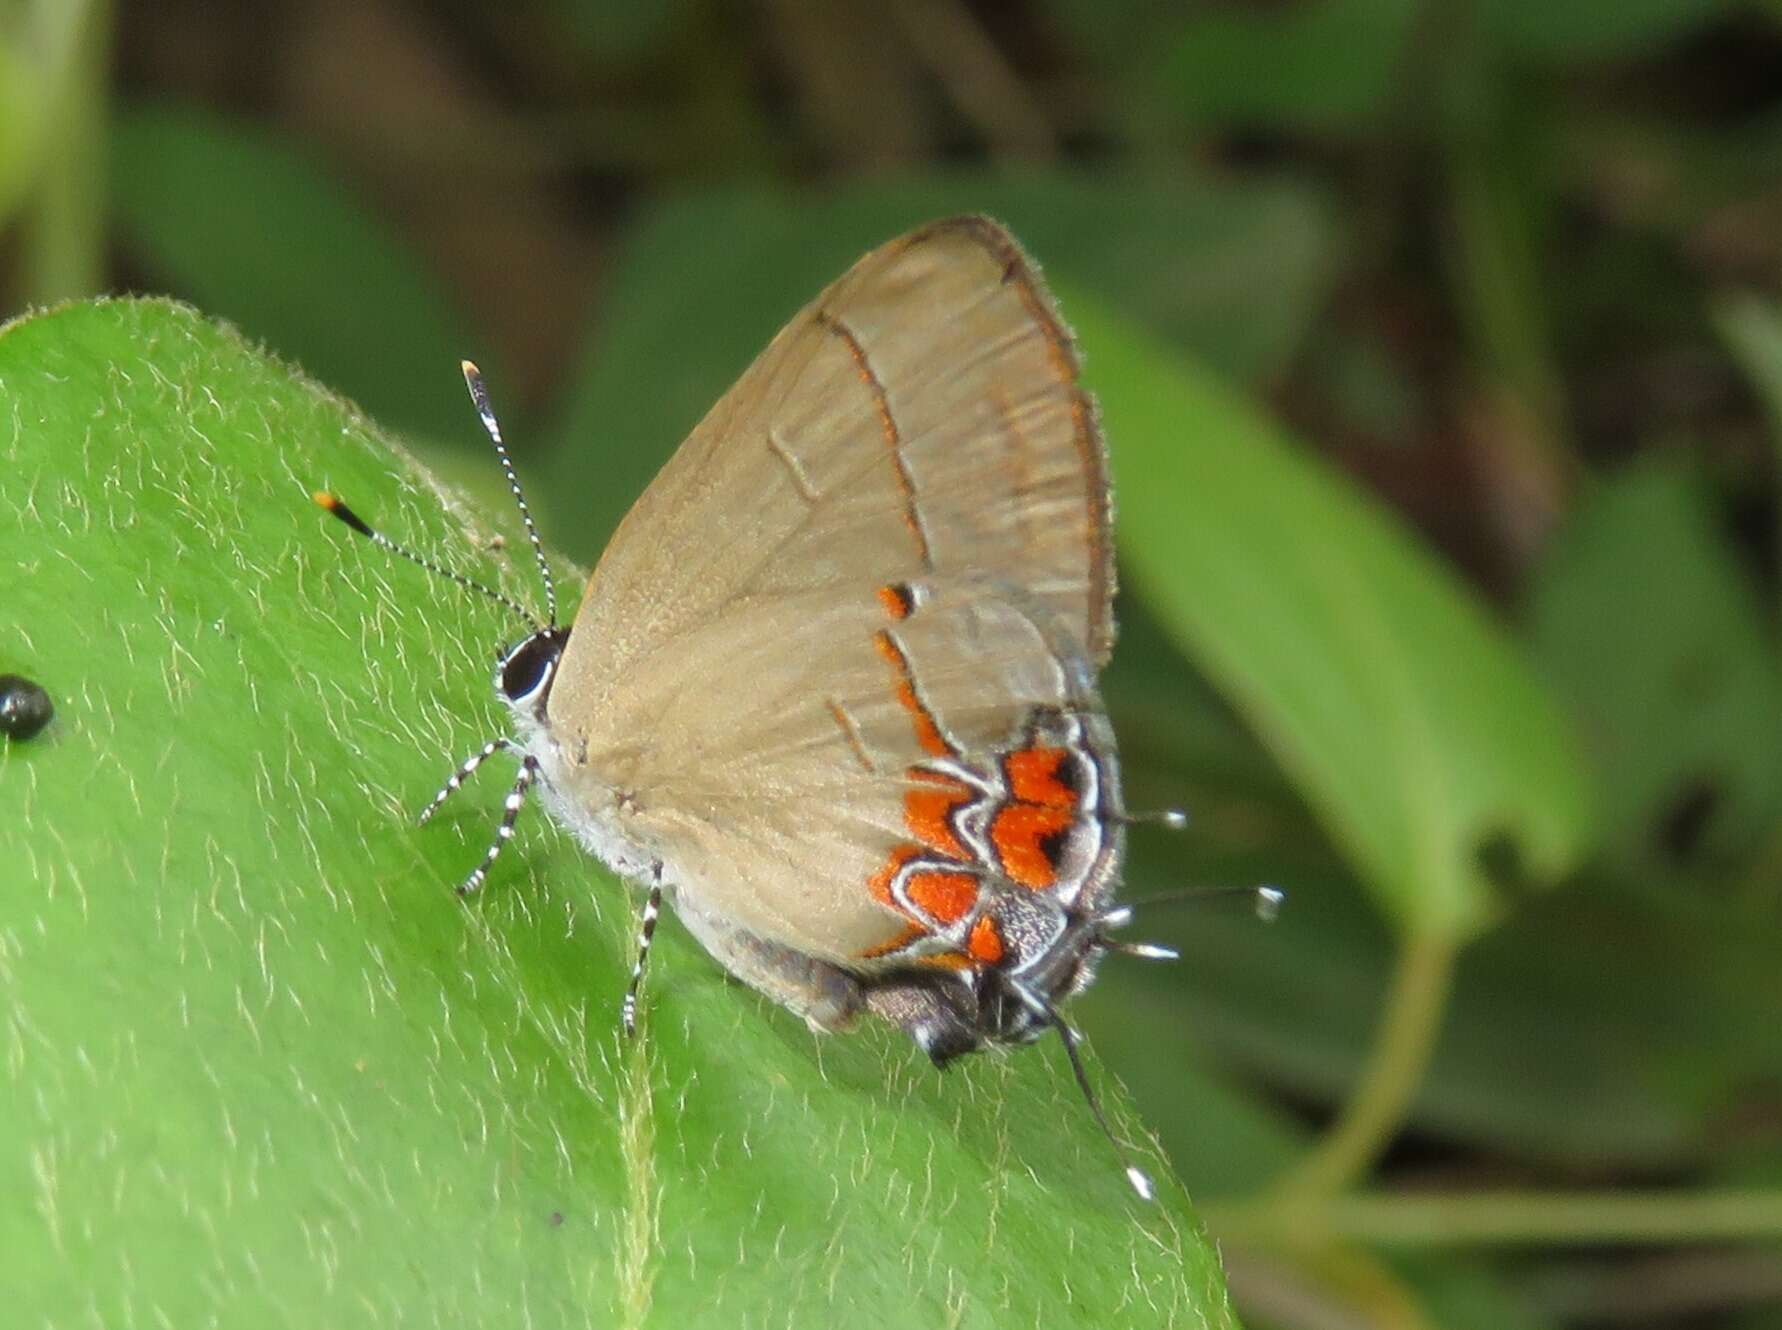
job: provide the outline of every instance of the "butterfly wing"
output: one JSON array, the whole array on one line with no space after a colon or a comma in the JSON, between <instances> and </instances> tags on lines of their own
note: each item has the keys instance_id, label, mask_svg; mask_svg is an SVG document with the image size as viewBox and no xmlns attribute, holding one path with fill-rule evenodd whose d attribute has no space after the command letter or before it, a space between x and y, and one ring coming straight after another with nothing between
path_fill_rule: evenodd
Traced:
<instances>
[{"instance_id":1,"label":"butterfly wing","mask_svg":"<svg viewBox=\"0 0 1782 1330\"><path fill-rule=\"evenodd\" d=\"M1102 725L1089 668L1073 643L1016 589L964 579L949 588L923 589L908 611L892 609L869 583L838 596L826 591L737 602L649 658L627 689L622 722L590 726L588 760L569 776L591 800L620 789L624 836L663 864L687 911L703 911L806 956L865 971L918 939L964 922L983 880L1020 874L1025 846L1012 826L999 836L991 818L1009 794L997 791L1007 757L1028 747L1035 716L1061 716ZM1103 848L1106 815L1119 799L1111 771L1098 774L1096 795L1068 799L1053 858L1085 872ZM915 898L892 888L900 867L917 856L948 881L914 882Z\"/></svg>"},{"instance_id":2,"label":"butterfly wing","mask_svg":"<svg viewBox=\"0 0 1782 1330\"><path fill-rule=\"evenodd\" d=\"M948 753L994 765L1038 707L1097 715L1092 676L1111 648L1113 578L1106 457L1091 402L1078 383L1074 348L1033 268L1003 229L979 217L928 225L868 255L794 318L700 424L629 513L592 576L552 690L548 714L570 799L619 809L619 837L667 868L687 914L728 923L803 955L859 968L909 938L910 911L873 886L912 838L910 792L937 780L915 769Z\"/></svg>"},{"instance_id":3,"label":"butterfly wing","mask_svg":"<svg viewBox=\"0 0 1782 1330\"><path fill-rule=\"evenodd\" d=\"M962 216L922 228L867 255L793 319L684 442L625 518L591 577L556 686L561 708L599 706L642 657L744 596L786 595L856 583L864 570L879 583L972 574L1017 584L1059 618L1098 667L1111 650L1113 577L1107 461L1092 402L1078 383L1075 349L1037 273L1009 234L989 219Z\"/></svg>"}]
</instances>

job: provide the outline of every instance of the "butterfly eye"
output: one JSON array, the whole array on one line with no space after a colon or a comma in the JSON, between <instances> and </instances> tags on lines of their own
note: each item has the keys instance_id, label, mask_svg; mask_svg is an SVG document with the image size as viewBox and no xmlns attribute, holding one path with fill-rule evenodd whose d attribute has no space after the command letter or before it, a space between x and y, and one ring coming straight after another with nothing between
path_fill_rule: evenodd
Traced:
<instances>
[{"instance_id":1,"label":"butterfly eye","mask_svg":"<svg viewBox=\"0 0 1782 1330\"><path fill-rule=\"evenodd\" d=\"M509 702L520 703L547 687L564 645L563 634L556 630L545 630L534 634L515 647L502 661L498 678L500 691Z\"/></svg>"}]
</instances>

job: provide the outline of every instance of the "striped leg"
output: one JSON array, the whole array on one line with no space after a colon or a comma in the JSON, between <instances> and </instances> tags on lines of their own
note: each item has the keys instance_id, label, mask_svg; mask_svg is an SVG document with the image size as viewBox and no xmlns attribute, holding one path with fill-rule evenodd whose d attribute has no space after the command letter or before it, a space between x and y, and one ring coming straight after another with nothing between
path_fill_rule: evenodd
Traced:
<instances>
[{"instance_id":1,"label":"striped leg","mask_svg":"<svg viewBox=\"0 0 1782 1330\"><path fill-rule=\"evenodd\" d=\"M529 755L523 758L518 776L504 803L504 810L494 839L480 864L456 890L460 897L474 893L482 884L502 849L512 836L515 822L539 769L537 759Z\"/></svg>"},{"instance_id":2,"label":"striped leg","mask_svg":"<svg viewBox=\"0 0 1782 1330\"><path fill-rule=\"evenodd\" d=\"M491 756L512 746L512 741L507 738L498 738L489 742L478 752L463 762L418 816L417 825L425 825L452 794Z\"/></svg>"},{"instance_id":3,"label":"striped leg","mask_svg":"<svg viewBox=\"0 0 1782 1330\"><path fill-rule=\"evenodd\" d=\"M622 1004L621 1013L622 1026L627 1038L635 1034L638 995L650 951L654 931L660 911L662 895L661 865L657 864L641 917L638 954Z\"/></svg>"}]
</instances>

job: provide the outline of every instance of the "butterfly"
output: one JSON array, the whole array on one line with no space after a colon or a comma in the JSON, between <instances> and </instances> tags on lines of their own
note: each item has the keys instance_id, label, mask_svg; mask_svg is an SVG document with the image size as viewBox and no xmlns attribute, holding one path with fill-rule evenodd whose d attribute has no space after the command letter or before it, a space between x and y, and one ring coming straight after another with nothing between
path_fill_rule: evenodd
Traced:
<instances>
[{"instance_id":1,"label":"butterfly","mask_svg":"<svg viewBox=\"0 0 1782 1330\"><path fill-rule=\"evenodd\" d=\"M481 886L535 788L556 820L613 871L646 886L637 959L621 1014L628 1033L663 901L725 970L822 1030L843 1030L866 1012L903 1028L937 1065L986 1046L1027 1043L1055 1029L1095 1118L1113 1140L1059 1005L1088 986L1108 951L1170 958L1168 948L1116 940L1133 911L1117 901L1126 826L1115 737L1096 687L1114 643L1115 576L1108 455L1072 340L1035 268L1005 228L979 215L933 222L869 253L795 316L682 444L621 523L593 572L572 626L560 625L546 558L479 372L463 365L474 404L503 464L544 578L548 614L542 624L505 596L391 542L329 493L316 500L364 536L509 605L533 630L499 658L494 683L513 725L459 767L422 815L427 819L487 758L509 750L520 764L492 845L459 892ZM1130 1183L1149 1198L1151 1181L1127 1161Z\"/></svg>"}]
</instances>

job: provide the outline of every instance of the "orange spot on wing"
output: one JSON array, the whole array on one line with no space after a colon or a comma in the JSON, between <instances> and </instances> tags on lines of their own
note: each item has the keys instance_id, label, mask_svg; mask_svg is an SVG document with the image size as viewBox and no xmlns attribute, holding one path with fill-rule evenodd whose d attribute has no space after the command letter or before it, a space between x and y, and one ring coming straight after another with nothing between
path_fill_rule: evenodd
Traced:
<instances>
[{"instance_id":1,"label":"orange spot on wing","mask_svg":"<svg viewBox=\"0 0 1782 1330\"><path fill-rule=\"evenodd\" d=\"M933 718L917 697L912 684L906 680L898 689L899 702L913 715L918 742L926 752L936 756L948 755L952 751Z\"/></svg>"},{"instance_id":2,"label":"orange spot on wing","mask_svg":"<svg viewBox=\"0 0 1782 1330\"><path fill-rule=\"evenodd\" d=\"M901 867L920 852L919 847L902 843L892 850L885 864L868 879L869 890L875 899L887 905L894 905L892 883Z\"/></svg>"},{"instance_id":3,"label":"orange spot on wing","mask_svg":"<svg viewBox=\"0 0 1782 1330\"><path fill-rule=\"evenodd\" d=\"M913 773L923 777L924 784L906 791L904 816L907 829L928 848L961 861L972 857L958 839L949 820L952 810L973 800L974 794L970 787L950 777L919 772Z\"/></svg>"},{"instance_id":4,"label":"orange spot on wing","mask_svg":"<svg viewBox=\"0 0 1782 1330\"><path fill-rule=\"evenodd\" d=\"M951 925L966 917L977 902L978 880L972 874L937 871L912 873L908 880L907 893L911 901L927 914L944 925Z\"/></svg>"},{"instance_id":5,"label":"orange spot on wing","mask_svg":"<svg viewBox=\"0 0 1782 1330\"><path fill-rule=\"evenodd\" d=\"M944 952L917 959L914 963L923 967L943 970L958 971L973 968L976 963L972 958L962 953L950 952Z\"/></svg>"},{"instance_id":6,"label":"orange spot on wing","mask_svg":"<svg viewBox=\"0 0 1782 1330\"><path fill-rule=\"evenodd\" d=\"M985 914L971 929L968 940L968 953L976 960L987 965L995 965L1003 959L1005 950L1001 931L995 919Z\"/></svg>"},{"instance_id":7,"label":"orange spot on wing","mask_svg":"<svg viewBox=\"0 0 1782 1330\"><path fill-rule=\"evenodd\" d=\"M1069 810L1028 804L1008 804L995 816L990 829L991 839L1006 874L1019 885L1038 890L1051 887L1057 880L1056 841L1072 826L1073 816Z\"/></svg>"},{"instance_id":8,"label":"orange spot on wing","mask_svg":"<svg viewBox=\"0 0 1782 1330\"><path fill-rule=\"evenodd\" d=\"M1005 760L1005 768L1014 799L1051 808L1074 809L1078 802L1078 793L1059 776L1070 756L1064 748L1034 747L1009 753Z\"/></svg>"},{"instance_id":9,"label":"orange spot on wing","mask_svg":"<svg viewBox=\"0 0 1782 1330\"><path fill-rule=\"evenodd\" d=\"M917 741L924 751L935 756L951 756L952 749L932 715L917 694L907 660L902 651L888 633L881 631L875 634L875 645L880 654L897 670L899 676L896 691L898 702L911 715Z\"/></svg>"},{"instance_id":10,"label":"orange spot on wing","mask_svg":"<svg viewBox=\"0 0 1782 1330\"><path fill-rule=\"evenodd\" d=\"M912 598L908 587L902 584L884 585L878 589L877 596L891 618L900 621L906 619L913 610Z\"/></svg>"}]
</instances>

